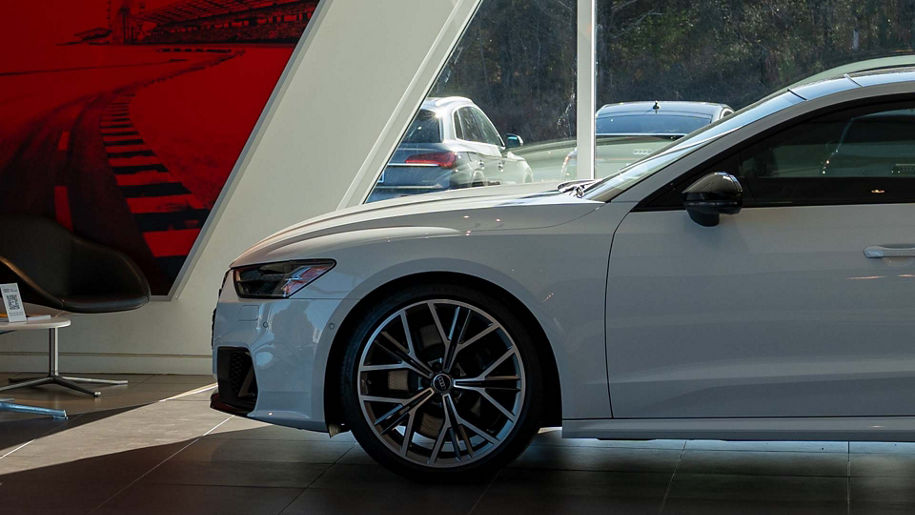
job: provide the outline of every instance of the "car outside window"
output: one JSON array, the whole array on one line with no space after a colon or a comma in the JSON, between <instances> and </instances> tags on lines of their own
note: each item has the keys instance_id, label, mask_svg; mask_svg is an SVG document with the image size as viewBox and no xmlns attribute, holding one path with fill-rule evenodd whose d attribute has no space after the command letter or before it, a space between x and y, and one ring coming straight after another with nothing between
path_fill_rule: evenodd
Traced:
<instances>
[{"instance_id":1,"label":"car outside window","mask_svg":"<svg viewBox=\"0 0 915 515\"><path fill-rule=\"evenodd\" d=\"M441 121L437 114L432 111L423 109L419 111L407 131L403 139L404 143L437 143L442 141L441 130Z\"/></svg>"},{"instance_id":2,"label":"car outside window","mask_svg":"<svg viewBox=\"0 0 915 515\"><path fill-rule=\"evenodd\" d=\"M478 109L471 109L472 114L476 119L478 125L482 131L483 138L482 142L492 144L500 147L504 146L501 137L489 119Z\"/></svg>"},{"instance_id":3,"label":"car outside window","mask_svg":"<svg viewBox=\"0 0 915 515\"><path fill-rule=\"evenodd\" d=\"M686 136L657 151L653 157L621 169L619 173L611 175L586 187L584 193L587 198L607 202L645 178L661 170L675 160L668 158L674 154L678 159L722 136L803 101L800 97L790 92L783 92L763 99L731 115Z\"/></svg>"},{"instance_id":4,"label":"car outside window","mask_svg":"<svg viewBox=\"0 0 915 515\"><path fill-rule=\"evenodd\" d=\"M738 177L747 188L755 205L908 202L915 200L915 109L910 105L895 104L840 112L819 117L787 129L742 152Z\"/></svg>"},{"instance_id":5,"label":"car outside window","mask_svg":"<svg viewBox=\"0 0 915 515\"><path fill-rule=\"evenodd\" d=\"M479 118L475 116L472 108L468 107L465 107L458 110L462 135L461 139L468 141L481 142L485 142L485 136Z\"/></svg>"},{"instance_id":6,"label":"car outside window","mask_svg":"<svg viewBox=\"0 0 915 515\"><path fill-rule=\"evenodd\" d=\"M659 135L673 134L680 135L687 134L709 124L712 120L710 116L705 116L681 114L622 114L616 115L612 114L598 117L596 121L596 135L654 134Z\"/></svg>"}]
</instances>

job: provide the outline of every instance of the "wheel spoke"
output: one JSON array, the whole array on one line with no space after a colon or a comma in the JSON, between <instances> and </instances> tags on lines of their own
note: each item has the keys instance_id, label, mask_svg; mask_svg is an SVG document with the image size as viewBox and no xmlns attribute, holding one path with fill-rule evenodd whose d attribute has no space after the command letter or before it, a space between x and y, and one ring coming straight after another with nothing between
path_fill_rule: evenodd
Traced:
<instances>
[{"instance_id":1,"label":"wheel spoke","mask_svg":"<svg viewBox=\"0 0 915 515\"><path fill-rule=\"evenodd\" d=\"M428 302L427 304L440 338L444 347L443 357L448 356L451 351L450 349L451 345L451 340L446 335L442 324L436 310L433 302Z\"/></svg>"},{"instance_id":2,"label":"wheel spoke","mask_svg":"<svg viewBox=\"0 0 915 515\"><path fill-rule=\"evenodd\" d=\"M393 348L387 346L376 340L380 349L385 351L392 356L400 361L410 369L423 377L430 379L433 374L431 370L426 365L410 356L407 350L398 342L386 332L381 332L381 334Z\"/></svg>"},{"instance_id":3,"label":"wheel spoke","mask_svg":"<svg viewBox=\"0 0 915 515\"><path fill-rule=\"evenodd\" d=\"M402 420L408 415L413 413L433 396L434 391L430 388L426 388L415 395L407 399L400 399L389 397L367 396L363 396L362 400L368 402L397 403L398 406L385 413L373 421L373 425L378 426L385 424L380 433L384 434L397 427Z\"/></svg>"},{"instance_id":4,"label":"wheel spoke","mask_svg":"<svg viewBox=\"0 0 915 515\"><path fill-rule=\"evenodd\" d=\"M495 331L501 329L501 325L497 323L492 323L491 325L466 341L459 341L453 346L455 347L449 356L449 361L443 365L444 371L450 371L453 366L458 354L464 349L469 346Z\"/></svg>"},{"instance_id":5,"label":"wheel spoke","mask_svg":"<svg viewBox=\"0 0 915 515\"><path fill-rule=\"evenodd\" d=\"M456 388L465 390L474 391L495 407L507 418L512 422L515 422L516 416L510 411L492 397L484 388L463 386L456 386Z\"/></svg>"},{"instance_id":6,"label":"wheel spoke","mask_svg":"<svg viewBox=\"0 0 915 515\"><path fill-rule=\"evenodd\" d=\"M413 427L416 416L416 410L411 410L409 413L407 424L406 424L403 437L400 454L405 457L407 456L407 452L408 450L414 434L414 430Z\"/></svg>"},{"instance_id":7,"label":"wheel spoke","mask_svg":"<svg viewBox=\"0 0 915 515\"><path fill-rule=\"evenodd\" d=\"M455 457L460 462L460 447L455 429L455 422L460 419L457 414L456 407L454 404L450 394L445 394L443 397L443 407L452 426L449 430L451 438L452 445L454 449ZM459 424L457 427L461 427Z\"/></svg>"},{"instance_id":8,"label":"wheel spoke","mask_svg":"<svg viewBox=\"0 0 915 515\"><path fill-rule=\"evenodd\" d=\"M402 362L392 364L370 365L363 365L360 370L363 372L383 371L392 370L402 370L407 369L412 370L413 368L404 362L400 361Z\"/></svg>"},{"instance_id":9,"label":"wheel spoke","mask_svg":"<svg viewBox=\"0 0 915 515\"><path fill-rule=\"evenodd\" d=\"M443 403L450 408L445 410L446 414L451 410L454 418L451 422L452 425L456 424L467 428L493 444L497 444L499 440L461 417L456 408L449 393L443 396Z\"/></svg>"},{"instance_id":10,"label":"wheel spoke","mask_svg":"<svg viewBox=\"0 0 915 515\"><path fill-rule=\"evenodd\" d=\"M420 361L416 353L414 345L412 340L412 336L410 328L408 323L406 314L406 310L402 310L400 314L400 318L403 328L407 345L407 349L409 356L418 361Z\"/></svg>"},{"instance_id":11,"label":"wheel spoke","mask_svg":"<svg viewBox=\"0 0 915 515\"><path fill-rule=\"evenodd\" d=\"M443 446L445 437L451 426L450 416L449 418L448 410L444 410L444 418L438 435L428 460L428 464L434 464L437 460L442 447Z\"/></svg>"}]
</instances>

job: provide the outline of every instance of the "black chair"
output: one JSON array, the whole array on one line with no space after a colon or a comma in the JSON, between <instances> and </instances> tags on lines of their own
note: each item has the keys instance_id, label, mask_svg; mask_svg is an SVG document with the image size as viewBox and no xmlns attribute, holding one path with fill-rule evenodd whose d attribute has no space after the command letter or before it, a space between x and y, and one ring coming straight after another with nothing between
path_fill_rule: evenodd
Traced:
<instances>
[{"instance_id":1,"label":"black chair","mask_svg":"<svg viewBox=\"0 0 915 515\"><path fill-rule=\"evenodd\" d=\"M0 283L18 282L23 301L74 313L110 313L136 309L146 304L150 297L149 285L137 265L122 253L76 236L53 221L40 217L20 215L2 215L0 219ZM52 383L95 396L100 394L81 387L75 383L127 384L121 381L60 376L57 369L58 354L56 331L50 340L50 369L48 375L38 378L9 380L18 384L0 388L0 391L14 388Z\"/></svg>"}]
</instances>

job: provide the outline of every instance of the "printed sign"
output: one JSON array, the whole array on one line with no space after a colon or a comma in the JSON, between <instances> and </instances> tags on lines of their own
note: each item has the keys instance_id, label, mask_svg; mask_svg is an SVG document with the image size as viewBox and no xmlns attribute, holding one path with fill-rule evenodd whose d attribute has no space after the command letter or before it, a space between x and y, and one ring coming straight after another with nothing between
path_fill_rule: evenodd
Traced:
<instances>
[{"instance_id":1,"label":"printed sign","mask_svg":"<svg viewBox=\"0 0 915 515\"><path fill-rule=\"evenodd\" d=\"M27 319L17 283L9 283L7 284L0 284L0 293L2 293L3 301L9 322L25 322Z\"/></svg>"}]
</instances>

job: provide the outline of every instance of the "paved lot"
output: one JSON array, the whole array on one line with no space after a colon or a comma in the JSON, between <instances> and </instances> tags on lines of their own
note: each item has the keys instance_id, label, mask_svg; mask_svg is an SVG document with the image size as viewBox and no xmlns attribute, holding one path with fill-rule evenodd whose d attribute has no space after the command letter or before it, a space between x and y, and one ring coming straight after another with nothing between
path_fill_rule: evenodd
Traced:
<instances>
[{"instance_id":1,"label":"paved lot","mask_svg":"<svg viewBox=\"0 0 915 515\"><path fill-rule=\"evenodd\" d=\"M219 413L208 409L209 390L160 401L210 384L208 376L126 376L132 380L128 387L105 388L102 399L91 399L51 388L16 391L16 401L62 407L72 414L67 423L12 414L0 414L0 505L5 513L377 513L637 513L915 513L915 444L824 442L625 441L561 440L557 431L544 431L521 458L490 481L475 485L416 485L375 466L347 434L330 439L325 435L271 426Z\"/></svg>"}]
</instances>

